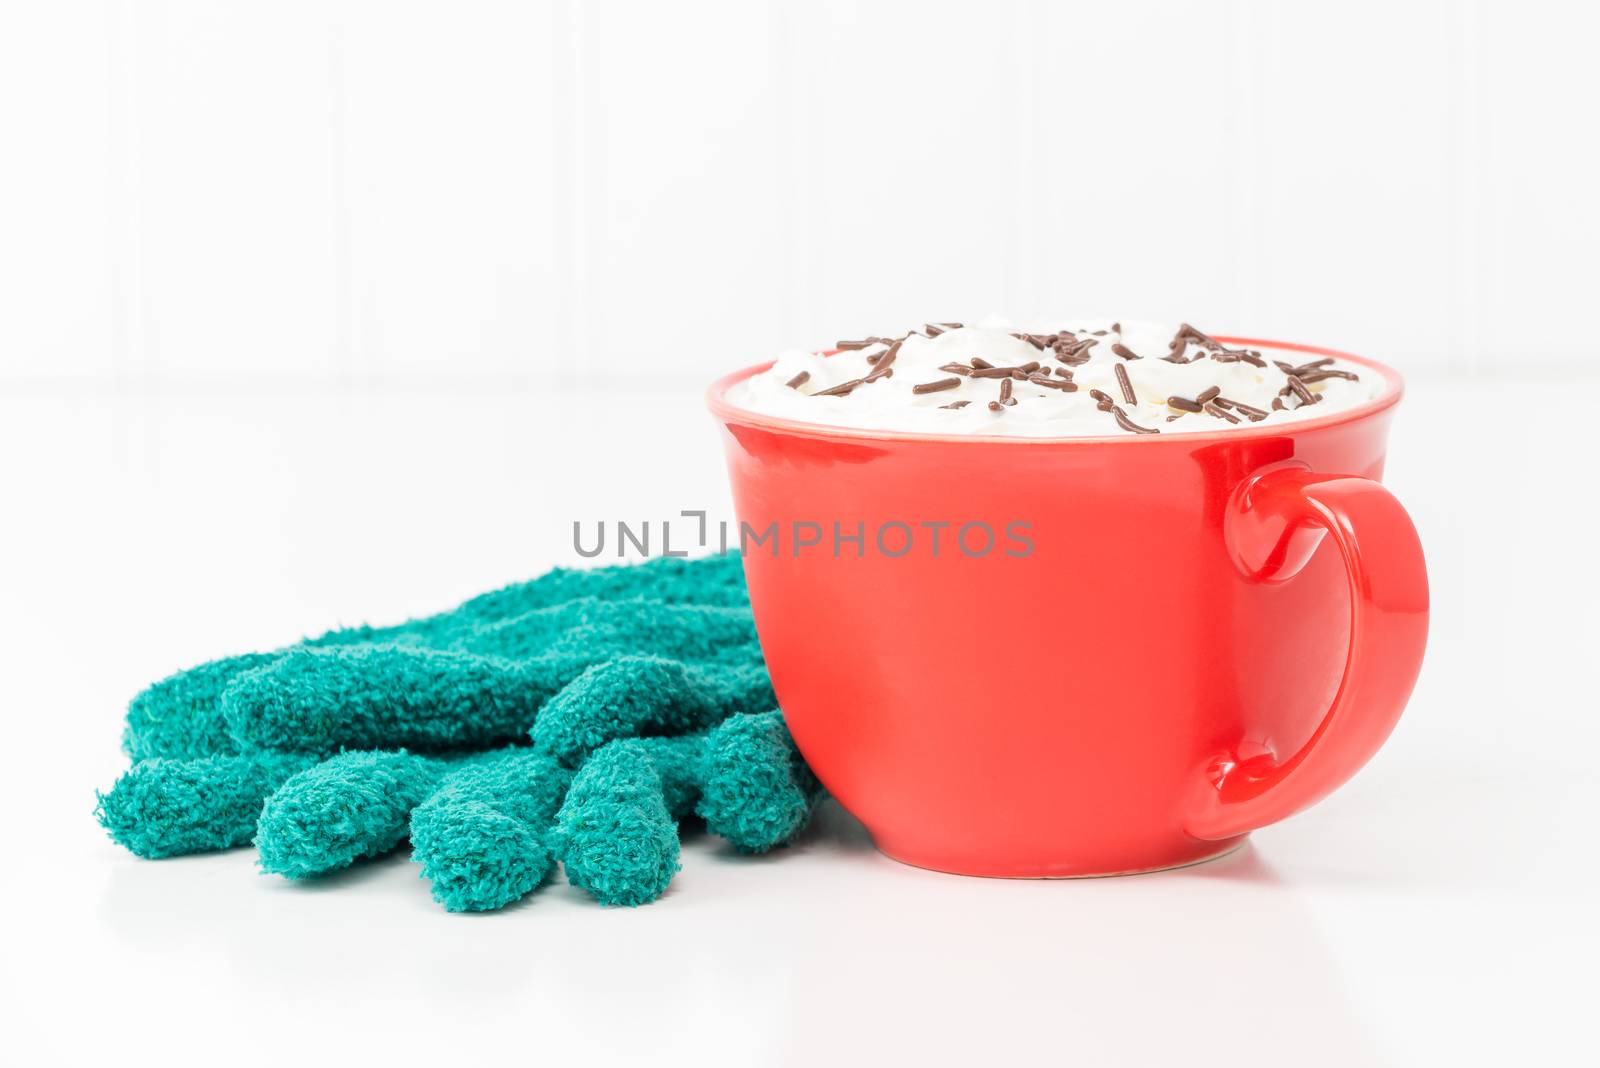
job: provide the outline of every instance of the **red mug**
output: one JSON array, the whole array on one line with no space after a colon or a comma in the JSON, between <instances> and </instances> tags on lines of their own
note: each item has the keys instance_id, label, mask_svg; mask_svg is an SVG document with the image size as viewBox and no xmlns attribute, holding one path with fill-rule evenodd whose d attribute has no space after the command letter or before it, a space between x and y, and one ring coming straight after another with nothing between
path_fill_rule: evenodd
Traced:
<instances>
[{"instance_id":1,"label":"red mug","mask_svg":"<svg viewBox=\"0 0 1600 1068\"><path fill-rule=\"evenodd\" d=\"M919 867L984 876L1061 877L1143 872L1194 863L1230 852L1247 833L1316 803L1361 768L1392 731L1417 678L1427 635L1428 595L1423 553L1409 516L1380 482L1390 420L1403 391L1399 375L1379 363L1328 349L1245 338L1220 338L1230 344L1357 362L1385 382L1376 400L1320 418L1202 433L1047 439L931 435L813 425L741 410L725 400L727 389L770 363L720 378L707 395L724 437L754 617L777 696L798 747L829 792L864 825L882 853Z\"/></svg>"}]
</instances>

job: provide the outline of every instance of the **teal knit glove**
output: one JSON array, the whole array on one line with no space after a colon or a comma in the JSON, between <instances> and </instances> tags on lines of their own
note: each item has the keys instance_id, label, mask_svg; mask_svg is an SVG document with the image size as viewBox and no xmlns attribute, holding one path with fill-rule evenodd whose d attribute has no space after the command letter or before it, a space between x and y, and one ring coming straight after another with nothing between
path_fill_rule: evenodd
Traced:
<instances>
[{"instance_id":1,"label":"teal knit glove","mask_svg":"<svg viewBox=\"0 0 1600 1068\"><path fill-rule=\"evenodd\" d=\"M222 659L173 676L144 691L130 704L123 745L136 764L101 798L96 814L114 839L142 857L164 857L257 842L262 869L296 879L321 874L391 850L407 837L437 899L451 910L499 908L537 887L560 859L571 881L607 904L641 904L661 896L678 865L677 819L696 813L741 851L761 852L788 841L805 825L819 790L782 724L760 656L737 558L716 557L582 571L560 571L474 599L454 611L389 628L346 628L277 652Z\"/></svg>"}]
</instances>

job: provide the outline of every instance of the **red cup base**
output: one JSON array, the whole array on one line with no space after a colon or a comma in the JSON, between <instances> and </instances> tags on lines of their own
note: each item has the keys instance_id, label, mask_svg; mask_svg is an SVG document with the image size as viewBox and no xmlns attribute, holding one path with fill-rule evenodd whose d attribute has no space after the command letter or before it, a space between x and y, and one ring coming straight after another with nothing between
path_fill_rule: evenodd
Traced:
<instances>
[{"instance_id":1,"label":"red cup base","mask_svg":"<svg viewBox=\"0 0 1600 1068\"><path fill-rule=\"evenodd\" d=\"M1147 865L1108 870L1065 862L1057 864L1031 865L1000 869L974 866L914 848L903 850L872 835L873 843L878 852L894 861L921 869L949 874L983 878L1010 879L1077 879L1104 878L1154 873L1190 867L1222 858L1242 848L1248 839L1247 835L1221 842L1195 841L1193 851L1154 861Z\"/></svg>"}]
</instances>

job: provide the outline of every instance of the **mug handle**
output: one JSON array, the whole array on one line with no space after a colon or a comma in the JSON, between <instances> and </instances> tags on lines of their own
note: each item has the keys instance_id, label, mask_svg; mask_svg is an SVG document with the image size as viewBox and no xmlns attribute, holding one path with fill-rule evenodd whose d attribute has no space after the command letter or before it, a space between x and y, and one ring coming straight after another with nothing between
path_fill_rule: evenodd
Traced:
<instances>
[{"instance_id":1,"label":"mug handle","mask_svg":"<svg viewBox=\"0 0 1600 1068\"><path fill-rule=\"evenodd\" d=\"M1295 460L1253 474L1233 493L1224 516L1224 538L1232 561L1249 580L1266 584L1287 583L1303 568L1325 536L1331 538L1341 554L1349 581L1350 643L1343 675L1331 707L1306 743L1281 763L1269 754L1238 762L1232 753L1213 760L1184 825L1188 835L1205 840L1227 839L1279 821L1317 802L1354 775L1389 736L1406 704L1421 666L1428 623L1428 585L1422 548L1411 520L1396 498L1377 481L1355 476L1317 474Z\"/></svg>"}]
</instances>

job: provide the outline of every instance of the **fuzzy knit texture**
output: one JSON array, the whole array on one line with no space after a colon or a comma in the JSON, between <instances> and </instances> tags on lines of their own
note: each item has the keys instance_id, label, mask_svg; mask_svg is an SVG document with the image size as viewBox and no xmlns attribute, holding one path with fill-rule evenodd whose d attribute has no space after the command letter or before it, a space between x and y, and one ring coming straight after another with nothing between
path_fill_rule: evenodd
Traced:
<instances>
[{"instance_id":1,"label":"fuzzy knit texture","mask_svg":"<svg viewBox=\"0 0 1600 1068\"><path fill-rule=\"evenodd\" d=\"M185 759L238 753L222 711L221 696L235 677L272 662L276 655L255 653L212 661L155 683L130 701L123 738L123 749L134 760L162 757Z\"/></svg>"},{"instance_id":2,"label":"fuzzy knit texture","mask_svg":"<svg viewBox=\"0 0 1600 1068\"><path fill-rule=\"evenodd\" d=\"M250 841L264 802L285 780L315 762L314 756L265 754L249 757L230 755L184 759L150 758L135 765L106 792L98 795L96 815L113 839L137 855L152 859L230 848Z\"/></svg>"},{"instance_id":3,"label":"fuzzy knit texture","mask_svg":"<svg viewBox=\"0 0 1600 1068\"><path fill-rule=\"evenodd\" d=\"M506 670L526 671L536 691L530 697L535 707L588 667L624 652L646 653L709 665L760 665L760 655L738 559L730 555L689 561L669 557L640 565L578 571L562 569L470 600L454 610L388 627L344 627L275 652L229 657L180 672L151 686L130 703L123 744L130 758L192 758L284 747L330 755L345 747L363 747L389 728L422 733L413 748L486 747L522 734L533 720L531 711L514 729L505 727L496 702ZM448 653L445 684L430 682L430 703L412 702L404 712L405 687L440 666L437 655ZM258 692L254 684L286 659L281 698ZM428 714L442 703L465 717L453 725L440 725ZM336 653L354 654L358 671ZM306 655L318 652L336 654L326 659Z\"/></svg>"},{"instance_id":4,"label":"fuzzy knit texture","mask_svg":"<svg viewBox=\"0 0 1600 1068\"><path fill-rule=\"evenodd\" d=\"M447 776L439 789L411 814L412 858L418 862L436 900L451 912L495 910L521 898L543 883L555 864L550 825L571 781L571 772L549 757L521 748L480 757Z\"/></svg>"},{"instance_id":5,"label":"fuzzy knit texture","mask_svg":"<svg viewBox=\"0 0 1600 1068\"><path fill-rule=\"evenodd\" d=\"M776 710L759 714L739 714L725 721L710 733L697 809L710 831L724 838L740 852L763 853L788 842L804 828L821 791L820 785L799 754L781 716Z\"/></svg>"},{"instance_id":6,"label":"fuzzy knit texture","mask_svg":"<svg viewBox=\"0 0 1600 1068\"><path fill-rule=\"evenodd\" d=\"M618 740L601 747L579 770L558 815L555 832L568 880L606 905L640 905L660 897L679 868L680 846L674 814L668 804L665 776L675 771L692 779L703 755L704 738ZM686 751L663 753L665 767L658 767L651 752L671 743L686 743Z\"/></svg>"},{"instance_id":7,"label":"fuzzy knit texture","mask_svg":"<svg viewBox=\"0 0 1600 1068\"><path fill-rule=\"evenodd\" d=\"M696 669L679 661L650 656L625 656L591 666L551 699L532 727L534 746L572 766L581 763L589 754L612 739L654 734L670 735L698 731L739 712L766 709L776 704L764 668L757 664Z\"/></svg>"},{"instance_id":8,"label":"fuzzy knit texture","mask_svg":"<svg viewBox=\"0 0 1600 1068\"><path fill-rule=\"evenodd\" d=\"M257 823L255 839L261 870L291 878L303 878L338 870L364 858L381 855L396 847L407 835L411 810L432 794L446 769L442 762L399 751L384 752L346 752L293 775L266 799Z\"/></svg>"},{"instance_id":9,"label":"fuzzy knit texture","mask_svg":"<svg viewBox=\"0 0 1600 1068\"><path fill-rule=\"evenodd\" d=\"M735 715L704 734L609 741L580 767L557 818L555 835L568 880L607 905L637 905L659 898L679 868L678 820L694 812L705 818L709 830L726 838L740 852L761 853L789 842L806 824L821 788L798 754L778 712Z\"/></svg>"},{"instance_id":10,"label":"fuzzy knit texture","mask_svg":"<svg viewBox=\"0 0 1600 1068\"><path fill-rule=\"evenodd\" d=\"M758 852L789 840L805 823L818 791L782 724L756 641L739 561L727 556L548 574L468 601L455 610L393 626L343 628L278 651L225 658L161 680L130 702L123 742L135 765L100 799L96 814L113 839L146 858L228 848L255 839L262 871L295 879L311 878L390 851L406 839L437 901L454 912L501 908L544 884L559 858L572 881L607 904L640 904L660 897L678 866L677 820L697 811L741 851Z\"/></svg>"}]
</instances>

